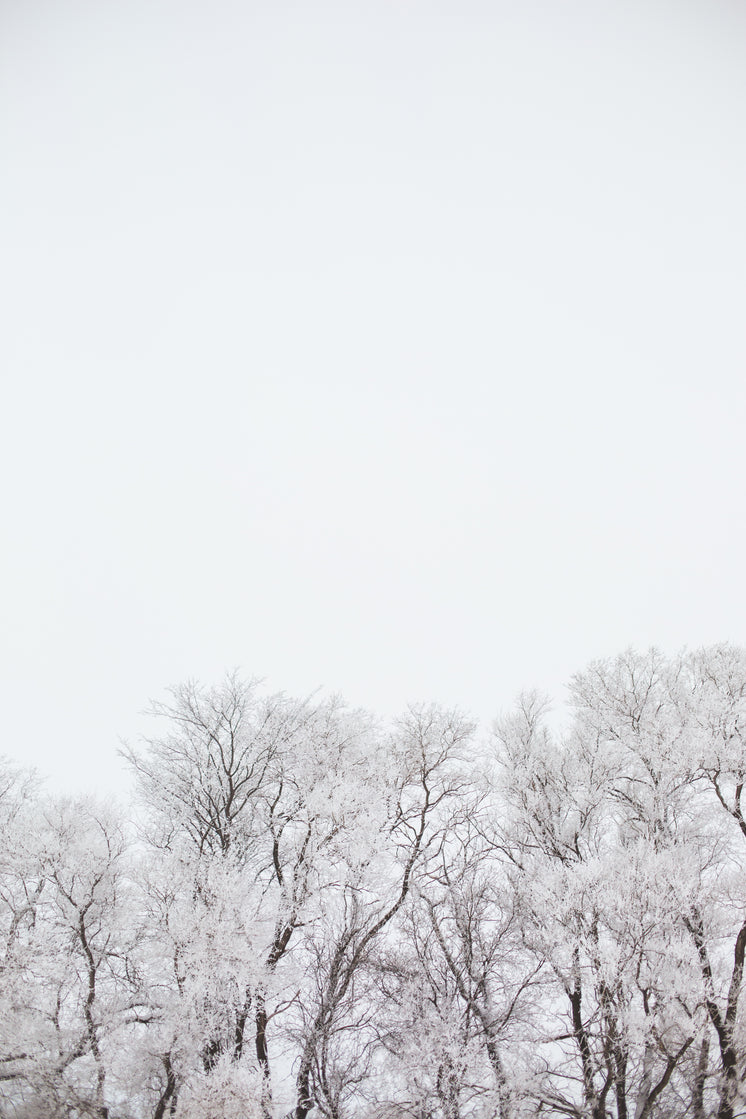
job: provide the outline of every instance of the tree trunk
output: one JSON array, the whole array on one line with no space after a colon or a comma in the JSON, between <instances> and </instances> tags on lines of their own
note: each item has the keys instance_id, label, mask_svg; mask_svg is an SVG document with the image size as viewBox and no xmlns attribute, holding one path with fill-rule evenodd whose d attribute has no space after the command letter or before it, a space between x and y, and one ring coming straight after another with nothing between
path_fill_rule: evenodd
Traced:
<instances>
[{"instance_id":1,"label":"tree trunk","mask_svg":"<svg viewBox=\"0 0 746 1119\"><path fill-rule=\"evenodd\" d=\"M693 1119L705 1119L704 1100L704 1092L707 1070L709 1051L709 1038L704 1038L701 1044L692 1093L692 1111Z\"/></svg>"}]
</instances>

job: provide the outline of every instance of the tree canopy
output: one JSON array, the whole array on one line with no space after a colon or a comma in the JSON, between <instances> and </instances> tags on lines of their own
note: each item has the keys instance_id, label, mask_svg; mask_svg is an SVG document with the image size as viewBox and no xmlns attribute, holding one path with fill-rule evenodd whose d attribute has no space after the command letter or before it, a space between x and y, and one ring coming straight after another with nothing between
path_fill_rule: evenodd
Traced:
<instances>
[{"instance_id":1,"label":"tree canopy","mask_svg":"<svg viewBox=\"0 0 746 1119\"><path fill-rule=\"evenodd\" d=\"M742 995L746 934L746 649L722 645L666 656L654 649L593 663L571 679L568 717L562 731L552 730L544 697L527 693L484 734L460 712L423 704L388 722L334 700L296 699L232 675L210 688L187 682L152 707L156 733L124 754L135 777L136 797L130 808L47 794L32 775L6 762L0 768L0 1111L2 1119L382 1119L527 1119L547 1116L604 1119L731 1119L746 1114L746 1017Z\"/></svg>"}]
</instances>

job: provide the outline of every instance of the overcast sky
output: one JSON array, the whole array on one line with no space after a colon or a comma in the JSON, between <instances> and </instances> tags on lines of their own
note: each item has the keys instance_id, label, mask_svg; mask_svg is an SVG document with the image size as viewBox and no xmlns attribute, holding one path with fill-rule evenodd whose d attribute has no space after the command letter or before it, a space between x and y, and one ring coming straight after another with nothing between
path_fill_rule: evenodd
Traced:
<instances>
[{"instance_id":1,"label":"overcast sky","mask_svg":"<svg viewBox=\"0 0 746 1119\"><path fill-rule=\"evenodd\" d=\"M565 679L592 658L656 644L668 651L718 640L745 641L746 449L746 6L739 0L367 0L209 0L0 0L2 293L0 453L3 473L2 658L3 752L50 775L56 789L119 787L118 737L136 738L146 702L186 676L212 682L233 666L298 695L320 686L385 713L421 698L459 705L486 721L532 685L562 698Z\"/></svg>"}]
</instances>

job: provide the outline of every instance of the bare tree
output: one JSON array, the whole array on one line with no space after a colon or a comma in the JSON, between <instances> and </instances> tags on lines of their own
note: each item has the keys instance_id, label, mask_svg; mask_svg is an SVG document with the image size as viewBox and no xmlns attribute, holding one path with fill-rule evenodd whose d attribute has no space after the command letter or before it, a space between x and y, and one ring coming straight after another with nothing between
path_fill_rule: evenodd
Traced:
<instances>
[{"instance_id":1,"label":"bare tree","mask_svg":"<svg viewBox=\"0 0 746 1119\"><path fill-rule=\"evenodd\" d=\"M202 930L175 937L166 953L175 961L172 978L181 1012L202 1021L201 1065L208 1074L226 1057L237 1065L249 1054L260 1070L263 1113L270 1115L272 1100L269 1024L296 998L278 972L294 943L297 929L318 918L318 898L334 875L338 848L349 845L352 826L358 825L355 804L376 787L370 766L372 722L358 712L348 712L336 698L319 704L260 694L257 685L230 677L216 689L202 689L192 684L173 691L171 704L154 704L153 713L167 722L167 734L148 742L146 751L125 751L138 776L142 803L151 814L144 829L155 850L167 850L183 878L182 899L160 888L161 926L175 928L185 889L190 898L189 907ZM219 963L208 972L185 961L194 958L194 945L214 953L215 923L221 927L220 936L242 946L227 969ZM189 1066L170 1056L172 1077L177 1086ZM226 945L221 961L230 956Z\"/></svg>"},{"instance_id":2,"label":"bare tree","mask_svg":"<svg viewBox=\"0 0 746 1119\"><path fill-rule=\"evenodd\" d=\"M186 683L153 707L160 730L140 748L124 750L137 778L139 809L133 843L121 814L92 800L43 797L27 774L0 765L0 1112L9 1119L255 1119L305 1119L314 1110L325 1119L529 1119L539 1116L609 1119L732 1119L744 1112L746 903L742 882L746 839L746 652L729 645L666 657L655 650L594 663L571 680L572 717L562 732L550 732L542 699L529 693L496 725L488 761L468 719L434 706L413 708L389 728L338 701L270 695L232 675L212 689Z\"/></svg>"},{"instance_id":3,"label":"bare tree","mask_svg":"<svg viewBox=\"0 0 746 1119\"><path fill-rule=\"evenodd\" d=\"M74 1109L98 1119L108 1119L121 1086L122 1069L117 1050L117 1038L123 1036L137 1011L128 961L138 935L127 906L128 876L125 861L127 842L122 822L114 811L89 800L35 802L33 823L16 846L13 872L6 868L3 893L9 915L4 966L8 1037L3 1046L2 1075L15 1102L51 1111Z\"/></svg>"},{"instance_id":4,"label":"bare tree","mask_svg":"<svg viewBox=\"0 0 746 1119\"><path fill-rule=\"evenodd\" d=\"M356 860L353 873L340 892L334 921L323 927L322 945L315 950L316 990L307 998L302 1011L301 1048L297 1071L294 1119L304 1119L314 1106L339 1119L339 1103L329 1094L331 1039L343 1029L355 1000L355 984L371 961L378 940L404 908L415 880L439 853L447 839L449 810L453 801L464 794L469 784L464 772L464 759L473 738L473 726L459 714L432 707L412 708L399 723L386 752L388 783L375 820L378 826L369 834L369 854Z\"/></svg>"}]
</instances>

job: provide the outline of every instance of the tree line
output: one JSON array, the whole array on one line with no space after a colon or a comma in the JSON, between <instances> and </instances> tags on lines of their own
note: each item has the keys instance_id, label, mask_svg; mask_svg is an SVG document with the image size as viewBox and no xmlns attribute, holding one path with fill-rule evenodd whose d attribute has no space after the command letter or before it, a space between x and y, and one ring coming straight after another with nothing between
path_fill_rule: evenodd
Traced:
<instances>
[{"instance_id":1,"label":"tree line","mask_svg":"<svg viewBox=\"0 0 746 1119\"><path fill-rule=\"evenodd\" d=\"M484 735L461 712L417 705L389 723L334 699L296 699L231 675L212 688L186 683L152 706L158 733L125 753L137 792L132 807L46 794L32 774L6 763L0 767L0 1111L2 1119L530 1119L733 1119L746 1114L746 1026L742 994L746 931L746 649L721 645L668 657L655 650L595 662L570 680L568 717L561 732L550 728L546 700L528 693Z\"/></svg>"}]
</instances>

